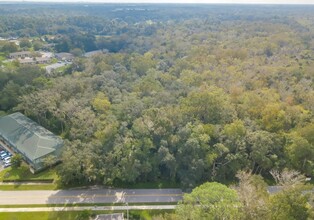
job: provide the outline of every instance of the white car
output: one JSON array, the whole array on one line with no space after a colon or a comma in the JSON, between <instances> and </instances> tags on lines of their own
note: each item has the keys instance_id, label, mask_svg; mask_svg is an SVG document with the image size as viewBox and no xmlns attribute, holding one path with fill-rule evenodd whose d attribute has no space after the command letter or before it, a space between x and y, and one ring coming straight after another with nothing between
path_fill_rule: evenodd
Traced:
<instances>
[{"instance_id":1,"label":"white car","mask_svg":"<svg viewBox=\"0 0 314 220\"><path fill-rule=\"evenodd\" d=\"M10 156L3 159L5 160L2 160L6 163L11 162L11 157Z\"/></svg>"},{"instance_id":2,"label":"white car","mask_svg":"<svg viewBox=\"0 0 314 220\"><path fill-rule=\"evenodd\" d=\"M0 156L2 160L6 157L9 156L7 152L4 153L0 155Z\"/></svg>"},{"instance_id":3,"label":"white car","mask_svg":"<svg viewBox=\"0 0 314 220\"><path fill-rule=\"evenodd\" d=\"M11 166L11 165L10 161L9 163L5 163L4 166L5 168Z\"/></svg>"}]
</instances>

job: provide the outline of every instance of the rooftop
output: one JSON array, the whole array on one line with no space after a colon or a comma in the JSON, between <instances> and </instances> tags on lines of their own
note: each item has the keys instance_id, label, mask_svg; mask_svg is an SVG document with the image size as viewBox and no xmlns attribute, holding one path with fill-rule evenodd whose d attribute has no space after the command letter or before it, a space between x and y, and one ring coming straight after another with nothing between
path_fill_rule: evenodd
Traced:
<instances>
[{"instance_id":1,"label":"rooftop","mask_svg":"<svg viewBox=\"0 0 314 220\"><path fill-rule=\"evenodd\" d=\"M96 216L95 220L124 220L124 216L123 213L115 213L113 214L101 214Z\"/></svg>"},{"instance_id":2,"label":"rooftop","mask_svg":"<svg viewBox=\"0 0 314 220\"><path fill-rule=\"evenodd\" d=\"M74 57L74 55L70 53L60 52L62 53L56 53L55 56L56 58L61 59L73 59Z\"/></svg>"},{"instance_id":3,"label":"rooftop","mask_svg":"<svg viewBox=\"0 0 314 220\"><path fill-rule=\"evenodd\" d=\"M0 135L8 142L20 151L21 153L32 161L42 157L53 152L58 148L62 147L63 143L62 139L36 123L22 114L20 113L15 113L10 115L4 116L0 118Z\"/></svg>"},{"instance_id":4,"label":"rooftop","mask_svg":"<svg viewBox=\"0 0 314 220\"><path fill-rule=\"evenodd\" d=\"M107 50L96 50L94 51L87 52L83 55L86 57L91 57L95 55L107 53L109 51Z\"/></svg>"},{"instance_id":5,"label":"rooftop","mask_svg":"<svg viewBox=\"0 0 314 220\"><path fill-rule=\"evenodd\" d=\"M11 56L23 55L26 54L31 54L31 52L29 51L22 51L20 52L16 52L8 54Z\"/></svg>"}]
</instances>

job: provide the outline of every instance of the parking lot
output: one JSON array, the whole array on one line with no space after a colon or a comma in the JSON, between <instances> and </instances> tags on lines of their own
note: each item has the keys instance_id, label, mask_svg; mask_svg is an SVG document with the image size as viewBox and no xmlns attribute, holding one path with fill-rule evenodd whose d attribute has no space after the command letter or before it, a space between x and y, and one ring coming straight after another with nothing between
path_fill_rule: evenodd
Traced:
<instances>
[{"instance_id":1,"label":"parking lot","mask_svg":"<svg viewBox=\"0 0 314 220\"><path fill-rule=\"evenodd\" d=\"M0 172L6 168L3 167L3 163L1 159L0 161Z\"/></svg>"},{"instance_id":2,"label":"parking lot","mask_svg":"<svg viewBox=\"0 0 314 220\"><path fill-rule=\"evenodd\" d=\"M12 153L5 148L3 144L3 143L0 142L0 171L1 171L7 167L11 166L11 161Z\"/></svg>"}]
</instances>

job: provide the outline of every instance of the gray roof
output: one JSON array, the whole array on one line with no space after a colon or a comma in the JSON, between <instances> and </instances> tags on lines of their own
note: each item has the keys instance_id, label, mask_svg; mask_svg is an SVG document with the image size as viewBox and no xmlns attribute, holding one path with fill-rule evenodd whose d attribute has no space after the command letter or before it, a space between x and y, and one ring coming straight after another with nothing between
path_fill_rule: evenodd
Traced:
<instances>
[{"instance_id":1,"label":"gray roof","mask_svg":"<svg viewBox=\"0 0 314 220\"><path fill-rule=\"evenodd\" d=\"M57 59L70 60L74 58L74 55L70 53L60 52L62 53L56 53L55 56Z\"/></svg>"},{"instance_id":2,"label":"gray roof","mask_svg":"<svg viewBox=\"0 0 314 220\"><path fill-rule=\"evenodd\" d=\"M96 216L95 220L124 220L124 216L123 213L115 213L113 214L101 214Z\"/></svg>"},{"instance_id":3,"label":"gray roof","mask_svg":"<svg viewBox=\"0 0 314 220\"><path fill-rule=\"evenodd\" d=\"M16 52L8 54L11 56L24 55L28 55L32 53L29 51L20 51L22 52Z\"/></svg>"},{"instance_id":4,"label":"gray roof","mask_svg":"<svg viewBox=\"0 0 314 220\"><path fill-rule=\"evenodd\" d=\"M22 154L32 161L33 161L53 152L62 147L63 143L62 139L36 123L22 114L20 113L15 113L10 115L4 116L0 118L0 134L3 138L6 141L15 148Z\"/></svg>"},{"instance_id":5,"label":"gray roof","mask_svg":"<svg viewBox=\"0 0 314 220\"><path fill-rule=\"evenodd\" d=\"M83 55L86 57L91 57L95 55L107 53L109 51L107 50L96 50L94 51L87 52Z\"/></svg>"},{"instance_id":6,"label":"gray roof","mask_svg":"<svg viewBox=\"0 0 314 220\"><path fill-rule=\"evenodd\" d=\"M30 59L19 59L20 64L35 64L36 62L37 61L32 59L32 58Z\"/></svg>"}]
</instances>

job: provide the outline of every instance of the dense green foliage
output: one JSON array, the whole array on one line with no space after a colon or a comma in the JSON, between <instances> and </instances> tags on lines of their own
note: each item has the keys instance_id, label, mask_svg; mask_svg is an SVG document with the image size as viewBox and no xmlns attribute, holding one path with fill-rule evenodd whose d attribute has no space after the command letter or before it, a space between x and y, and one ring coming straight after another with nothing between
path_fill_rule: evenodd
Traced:
<instances>
[{"instance_id":1,"label":"dense green foliage","mask_svg":"<svg viewBox=\"0 0 314 220\"><path fill-rule=\"evenodd\" d=\"M59 174L64 184L74 184L101 183L105 184L165 181L180 183L184 187L191 188L205 181L233 181L237 172L243 169L250 169L255 173L268 176L271 169L293 168L307 175L313 175L314 161L313 119L314 103L313 75L314 59L314 8L310 7L218 6L197 7L153 5L137 8L121 5L106 5L86 7L82 5L47 5L32 7L22 4L12 8L9 4L1 9L0 28L5 35L32 36L53 35L57 51L68 51L77 48L87 51L97 48L105 48L112 52L88 58L76 58L71 66L62 73L46 75L38 68L27 66L2 68L0 75L0 110L9 112L20 111L66 139L63 162L59 169ZM71 13L63 14L69 8ZM27 16L30 10L34 16ZM24 47L29 46L25 40Z\"/></svg>"},{"instance_id":2,"label":"dense green foliage","mask_svg":"<svg viewBox=\"0 0 314 220\"><path fill-rule=\"evenodd\" d=\"M11 159L12 167L17 168L19 168L21 166L22 162L22 156L20 154L17 154L13 155Z\"/></svg>"},{"instance_id":3,"label":"dense green foliage","mask_svg":"<svg viewBox=\"0 0 314 220\"><path fill-rule=\"evenodd\" d=\"M241 209L241 204L238 200L236 191L228 188L224 185L218 183L212 182L214 183L206 183L194 189L192 193L184 195L183 203L177 207L177 214L181 220L200 219L241 219L241 215L239 210Z\"/></svg>"},{"instance_id":4,"label":"dense green foliage","mask_svg":"<svg viewBox=\"0 0 314 220\"><path fill-rule=\"evenodd\" d=\"M177 207L175 213L161 215L155 219L162 220L177 220L181 219L192 220L222 220L226 219L231 220L241 219L250 220L283 220L287 219L292 220L305 220L313 218L313 210L308 202L309 194L303 193L304 185L302 182L303 177L294 171L285 170L279 174L281 181L276 183L281 187L279 192L270 194L266 192L266 184L261 176L253 175L247 172L238 172L239 183L231 188L229 188L224 185L215 182L209 183L205 183L196 188L190 194L185 194L182 202Z\"/></svg>"}]
</instances>

